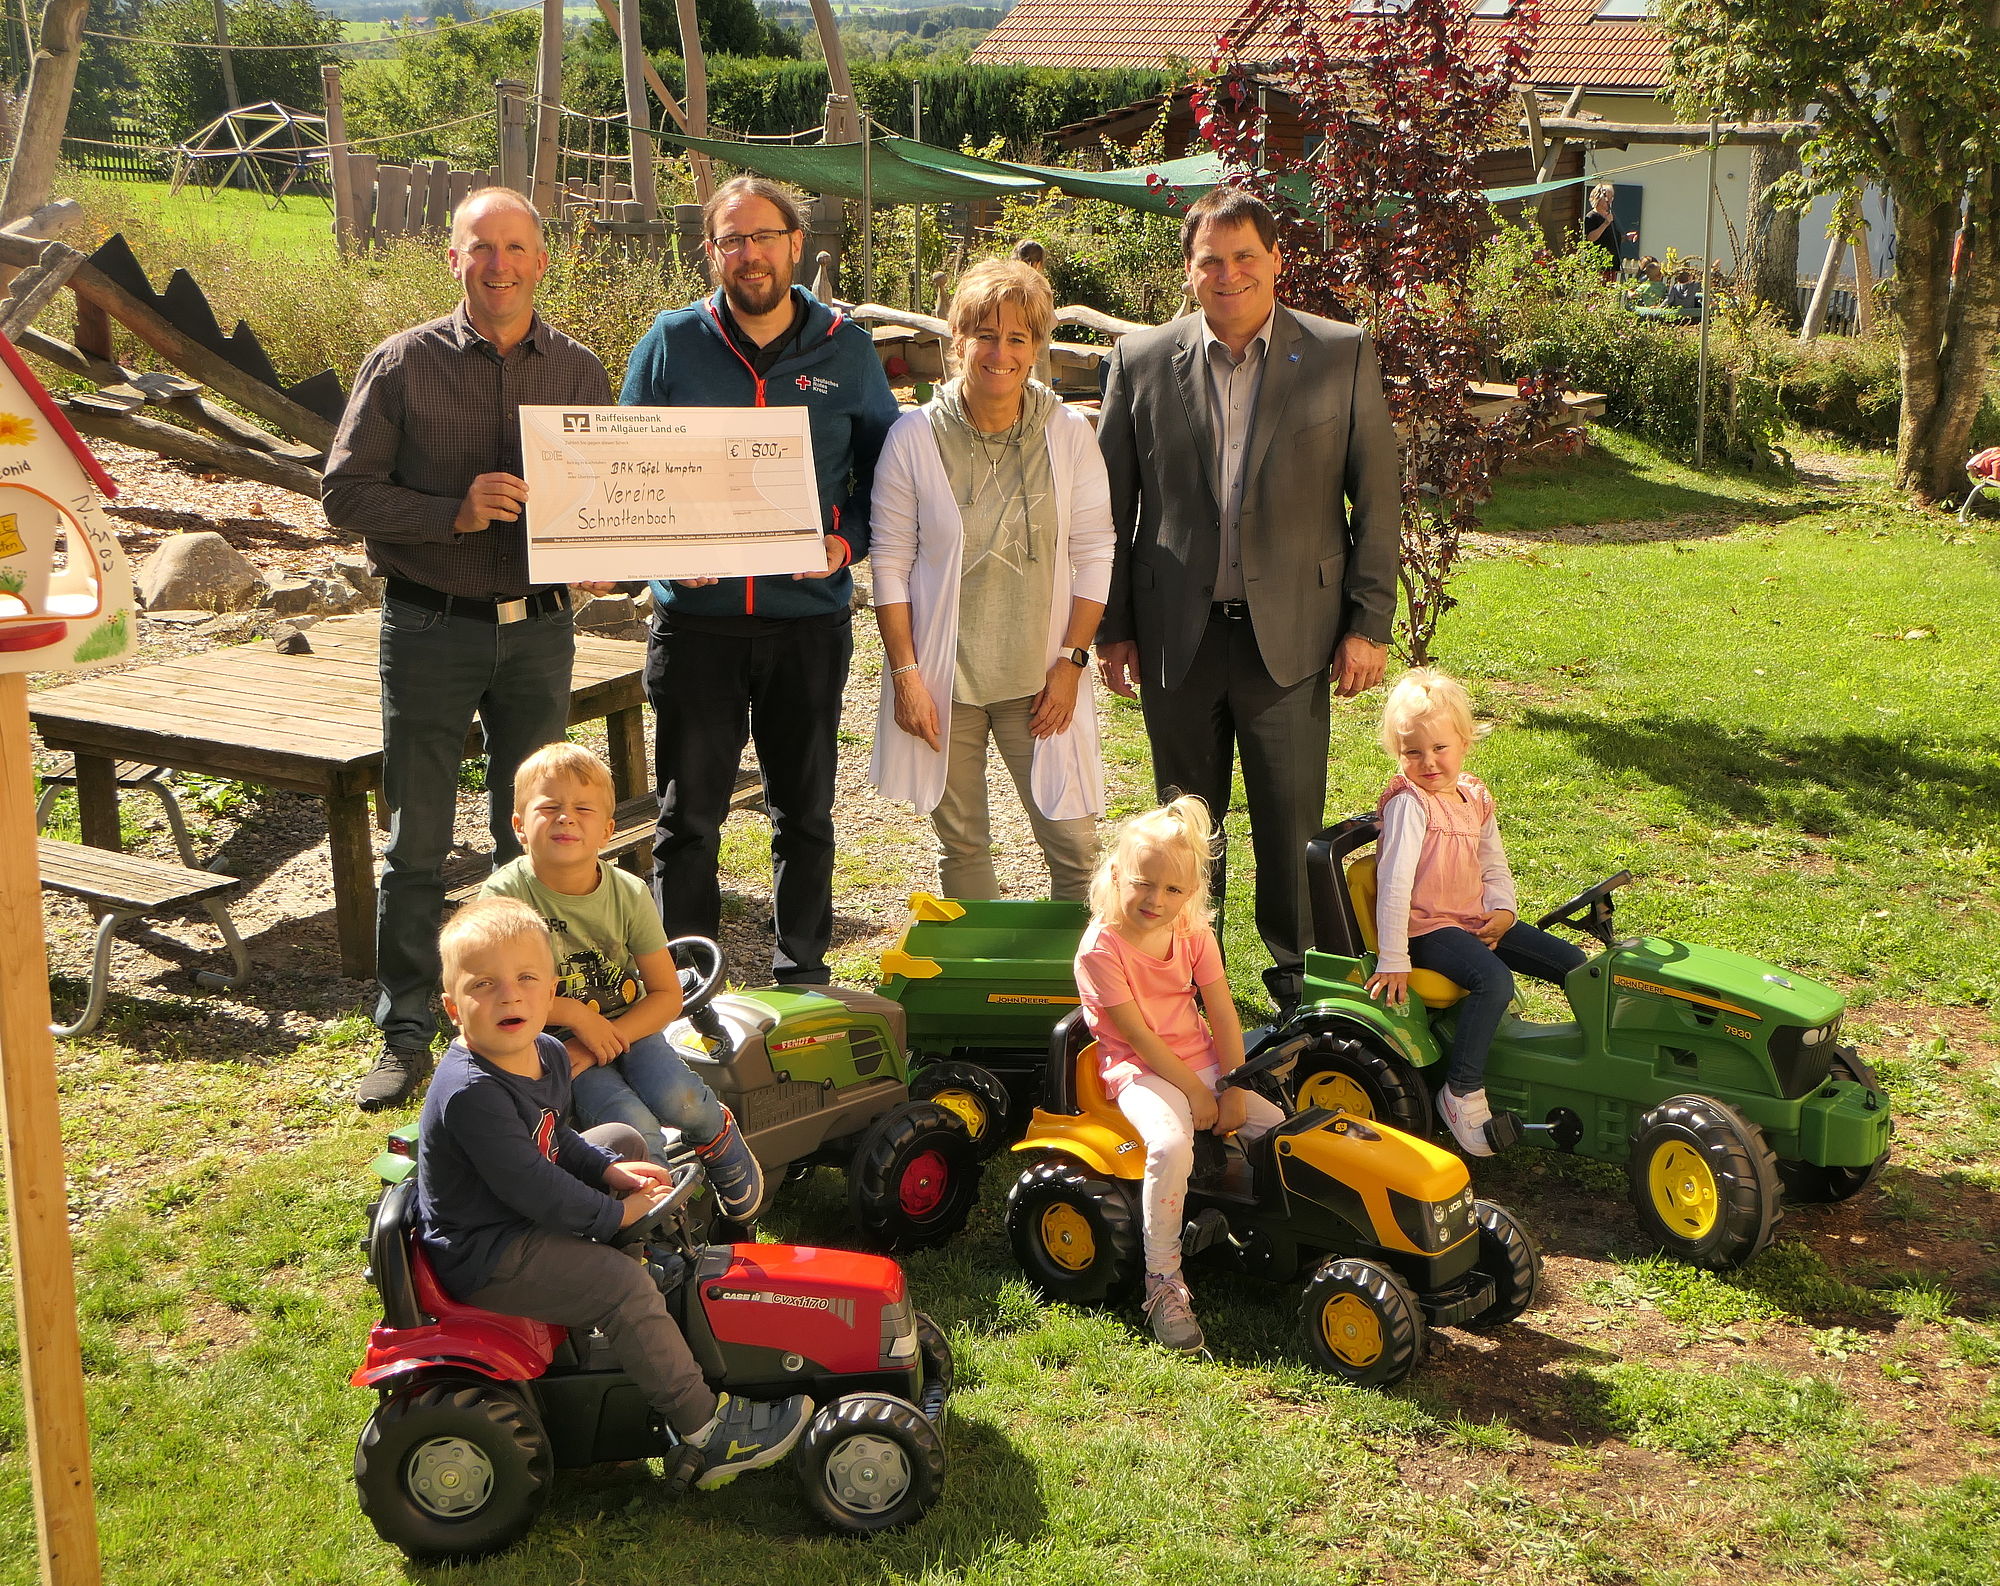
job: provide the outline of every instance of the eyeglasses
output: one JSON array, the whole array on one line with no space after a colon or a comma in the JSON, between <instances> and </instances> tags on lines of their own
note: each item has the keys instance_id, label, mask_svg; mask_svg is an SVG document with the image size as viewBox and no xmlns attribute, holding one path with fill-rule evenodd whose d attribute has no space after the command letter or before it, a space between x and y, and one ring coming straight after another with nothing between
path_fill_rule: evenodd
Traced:
<instances>
[{"instance_id":1,"label":"eyeglasses","mask_svg":"<svg viewBox=\"0 0 2000 1586\"><path fill-rule=\"evenodd\" d=\"M790 236L797 228L759 230L751 233L735 234L711 238L708 245L724 257L735 257L751 246L763 251L772 248L780 239Z\"/></svg>"}]
</instances>

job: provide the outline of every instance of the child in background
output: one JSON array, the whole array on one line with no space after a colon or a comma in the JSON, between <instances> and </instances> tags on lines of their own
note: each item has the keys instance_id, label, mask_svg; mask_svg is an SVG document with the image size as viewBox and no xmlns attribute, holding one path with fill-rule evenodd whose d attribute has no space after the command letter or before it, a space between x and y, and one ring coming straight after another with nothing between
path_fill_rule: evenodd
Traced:
<instances>
[{"instance_id":1,"label":"child in background","mask_svg":"<svg viewBox=\"0 0 2000 1586\"><path fill-rule=\"evenodd\" d=\"M1457 1144L1471 1156L1492 1155L1483 1130L1491 1115L1482 1081L1490 1043L1515 992L1510 968L1559 985L1587 956L1577 946L1517 920L1514 885L1497 829L1494 801L1484 784L1461 769L1472 742L1486 730L1475 727L1464 687L1441 672L1419 667L1404 674L1384 701L1380 743L1400 767L1377 801L1381 826L1377 875L1377 969L1366 989L1395 1007L1404 1005L1412 967L1439 973L1467 990L1459 1006L1445 1086L1439 1091L1439 1108Z\"/></svg>"},{"instance_id":2,"label":"child in background","mask_svg":"<svg viewBox=\"0 0 2000 1586\"><path fill-rule=\"evenodd\" d=\"M1146 1143L1141 1203L1146 1276L1144 1311L1156 1339L1173 1350L1197 1352L1204 1342L1181 1271L1183 1209L1196 1129L1255 1139L1283 1120L1280 1110L1255 1093L1236 1087L1217 1093L1217 1081L1244 1062L1241 1030L1210 919L1208 878L1214 838L1208 810L1200 799L1188 796L1125 823L1095 874L1089 894L1093 918L1082 939L1074 967L1085 1018L1096 1040L1104 1089Z\"/></svg>"},{"instance_id":3,"label":"child in background","mask_svg":"<svg viewBox=\"0 0 2000 1586\"><path fill-rule=\"evenodd\" d=\"M663 1126L673 1126L696 1148L724 1215L743 1222L753 1218L763 1196L763 1177L732 1116L660 1033L681 1013L679 979L657 910L643 882L598 857L614 826L615 796L608 766L586 748L561 741L541 748L521 764L515 776L513 823L526 852L488 877L481 896L517 897L538 911L554 940L559 982L549 1021L571 1055L576 1112L585 1125L621 1122L639 1131L654 1162L666 1162Z\"/></svg>"},{"instance_id":4,"label":"child in background","mask_svg":"<svg viewBox=\"0 0 2000 1586\"><path fill-rule=\"evenodd\" d=\"M535 910L519 900L479 899L459 911L440 934L445 1010L461 1032L440 1061L422 1110L417 1159L418 1238L447 1294L483 1309L579 1329L598 1328L651 1407L670 1470L706 1490L779 1460L796 1442L813 1410L803 1394L767 1404L710 1390L646 1265L602 1242L651 1212L671 1180L666 1168L636 1158L645 1145L631 1128L613 1123L581 1137L562 1124L570 1099L570 1060L563 1046L543 1032L556 987L550 935Z\"/></svg>"}]
</instances>

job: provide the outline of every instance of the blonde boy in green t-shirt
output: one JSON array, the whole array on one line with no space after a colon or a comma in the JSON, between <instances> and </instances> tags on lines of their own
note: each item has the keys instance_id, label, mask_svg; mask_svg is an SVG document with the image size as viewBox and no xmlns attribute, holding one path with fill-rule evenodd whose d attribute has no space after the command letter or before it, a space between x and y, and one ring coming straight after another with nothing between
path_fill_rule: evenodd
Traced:
<instances>
[{"instance_id":1,"label":"blonde boy in green t-shirt","mask_svg":"<svg viewBox=\"0 0 2000 1586\"><path fill-rule=\"evenodd\" d=\"M661 1034L681 1013L679 978L657 910L642 882L599 857L614 825L615 796L608 766L586 748L561 741L542 748L522 763L515 776L513 824L526 852L488 877L481 896L510 896L526 902L544 918L554 946L559 990L547 1022L571 1054L574 1107L585 1127L620 1121L640 1130L655 1161L665 1162L663 1128L673 1126L697 1149L724 1214L742 1222L753 1217L763 1197L763 1175L729 1112Z\"/></svg>"}]
</instances>

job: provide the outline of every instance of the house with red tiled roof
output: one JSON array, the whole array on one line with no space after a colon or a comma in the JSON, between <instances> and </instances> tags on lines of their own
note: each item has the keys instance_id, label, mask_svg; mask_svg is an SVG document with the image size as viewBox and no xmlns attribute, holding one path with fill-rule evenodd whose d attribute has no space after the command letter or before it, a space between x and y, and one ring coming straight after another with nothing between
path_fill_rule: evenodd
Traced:
<instances>
[{"instance_id":1,"label":"house with red tiled roof","mask_svg":"<svg viewBox=\"0 0 2000 1586\"><path fill-rule=\"evenodd\" d=\"M972 61L1078 67L1157 67L1183 62L1200 71L1214 61L1218 40L1239 28L1251 0L1019 0L971 56ZM1530 70L1544 116L1562 108L1609 123L1673 123L1681 118L1660 95L1667 64L1667 41L1652 20L1654 0L1544 0ZM1608 141L1587 148L1571 141L1556 174L1611 182L1621 231L1638 232L1638 252L1699 254L1703 245L1708 166L1706 149L1636 142L1622 148ZM1719 201L1713 252L1724 270L1732 268L1742 237L1749 150L1743 145L1723 145L1715 170ZM1088 149L1102 138L1131 142L1160 115L1162 100L1108 113L1055 134L1060 144ZM1533 180L1526 149L1494 150L1481 177L1490 187ZM1801 269L1818 270L1830 206L1823 200L1801 223ZM1273 141L1288 154L1310 147L1316 133L1273 103ZM1467 0L1474 33L1497 32L1510 13L1512 0ZM1194 132L1183 94L1168 111L1169 154L1181 153ZM1236 55L1248 65L1278 58L1279 47L1253 38ZM1565 191L1557 212L1573 220L1580 217L1586 185ZM1322 4L1372 10L1397 0L1322 0Z\"/></svg>"}]
</instances>

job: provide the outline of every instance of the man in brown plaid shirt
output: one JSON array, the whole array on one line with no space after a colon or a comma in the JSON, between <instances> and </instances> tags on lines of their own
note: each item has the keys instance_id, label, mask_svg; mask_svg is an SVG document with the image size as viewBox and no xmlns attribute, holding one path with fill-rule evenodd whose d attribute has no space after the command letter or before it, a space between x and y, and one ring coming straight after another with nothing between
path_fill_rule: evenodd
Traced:
<instances>
[{"instance_id":1,"label":"man in brown plaid shirt","mask_svg":"<svg viewBox=\"0 0 2000 1586\"><path fill-rule=\"evenodd\" d=\"M533 298L548 265L538 213L512 189L487 188L467 196L454 216L448 259L465 295L452 314L390 337L363 362L324 473L323 505L330 524L362 533L373 572L385 579L380 658L385 751L383 785L393 818L377 919L378 997L375 1016L385 1047L355 1098L365 1111L399 1104L428 1070L437 1023L431 1000L440 976L436 942L444 896L442 868L452 843L461 752L475 714L484 730L489 815L496 865L520 854L511 819L514 769L534 749L564 736L574 644L567 590L530 584L517 408L524 404L611 406L612 394L600 360L537 316Z\"/></svg>"}]
</instances>

